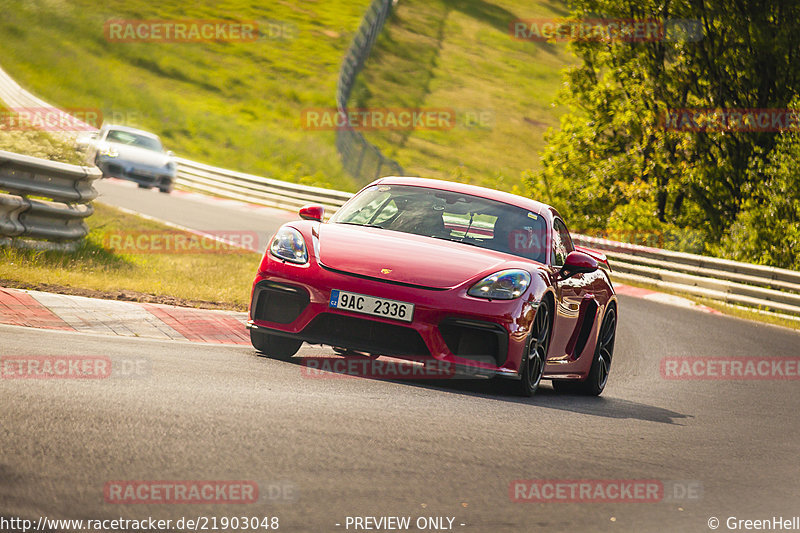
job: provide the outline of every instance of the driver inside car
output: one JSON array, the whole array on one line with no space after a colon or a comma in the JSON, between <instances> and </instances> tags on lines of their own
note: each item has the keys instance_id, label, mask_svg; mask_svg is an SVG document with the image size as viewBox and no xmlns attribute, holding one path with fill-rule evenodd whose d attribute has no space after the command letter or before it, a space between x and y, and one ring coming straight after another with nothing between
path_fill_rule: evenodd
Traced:
<instances>
[{"instance_id":1,"label":"driver inside car","mask_svg":"<svg viewBox=\"0 0 800 533\"><path fill-rule=\"evenodd\" d=\"M406 200L402 205L398 205L399 212L390 223L386 227L393 230L434 237L445 238L449 235L444 224L441 208L437 209L437 205L429 203L424 203L417 201Z\"/></svg>"}]
</instances>

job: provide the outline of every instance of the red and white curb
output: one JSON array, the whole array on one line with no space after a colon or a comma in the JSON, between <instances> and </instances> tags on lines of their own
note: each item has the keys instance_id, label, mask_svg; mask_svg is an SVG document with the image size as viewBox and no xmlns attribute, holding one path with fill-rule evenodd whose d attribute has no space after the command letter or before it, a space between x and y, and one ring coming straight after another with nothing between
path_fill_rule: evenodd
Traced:
<instances>
[{"instance_id":1,"label":"red and white curb","mask_svg":"<svg viewBox=\"0 0 800 533\"><path fill-rule=\"evenodd\" d=\"M697 310L702 312L714 314L722 314L720 311L698 303L690 299L670 294L658 292L653 290L635 287L618 283L614 283L614 289L617 294L625 295L660 303L684 308Z\"/></svg>"},{"instance_id":2,"label":"red and white curb","mask_svg":"<svg viewBox=\"0 0 800 533\"><path fill-rule=\"evenodd\" d=\"M111 335L211 343L249 345L249 335L245 327L248 314L239 312L195 309L158 304L148 304L99 299L34 291L0 288L0 324Z\"/></svg>"}]
</instances>

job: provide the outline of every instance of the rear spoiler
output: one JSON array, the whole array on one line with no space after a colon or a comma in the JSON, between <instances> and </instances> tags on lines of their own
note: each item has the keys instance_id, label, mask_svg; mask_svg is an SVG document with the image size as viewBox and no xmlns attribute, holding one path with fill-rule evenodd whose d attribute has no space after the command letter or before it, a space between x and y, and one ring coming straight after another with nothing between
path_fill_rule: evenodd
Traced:
<instances>
[{"instance_id":1,"label":"rear spoiler","mask_svg":"<svg viewBox=\"0 0 800 533\"><path fill-rule=\"evenodd\" d=\"M581 246L575 246L575 250L586 254L590 256L595 259L598 263L599 267L610 272L611 270L606 254L600 251L593 249Z\"/></svg>"}]
</instances>

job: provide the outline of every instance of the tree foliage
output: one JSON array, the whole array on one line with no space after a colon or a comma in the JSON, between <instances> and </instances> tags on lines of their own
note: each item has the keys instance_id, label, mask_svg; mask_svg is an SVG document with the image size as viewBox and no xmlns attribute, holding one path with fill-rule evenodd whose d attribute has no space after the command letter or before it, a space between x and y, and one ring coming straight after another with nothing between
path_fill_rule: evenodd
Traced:
<instances>
[{"instance_id":1,"label":"tree foliage","mask_svg":"<svg viewBox=\"0 0 800 533\"><path fill-rule=\"evenodd\" d=\"M581 63L567 71L560 99L569 107L557 131L549 131L541 172L527 176L530 194L550 200L567 218L575 230L630 229L701 234L702 240L687 247L693 251L709 251L739 259L797 267L797 245L790 249L780 245L782 236L797 235L800 169L800 151L793 133L702 127L683 132L666 127L665 119L671 111L685 109L785 109L791 107L800 93L800 4L794 0L575 0L571 16L578 20L596 19L657 20L665 30L661 38L636 42L619 39L585 39L569 44ZM763 213L780 219L768 221L757 220Z\"/></svg>"}]
</instances>

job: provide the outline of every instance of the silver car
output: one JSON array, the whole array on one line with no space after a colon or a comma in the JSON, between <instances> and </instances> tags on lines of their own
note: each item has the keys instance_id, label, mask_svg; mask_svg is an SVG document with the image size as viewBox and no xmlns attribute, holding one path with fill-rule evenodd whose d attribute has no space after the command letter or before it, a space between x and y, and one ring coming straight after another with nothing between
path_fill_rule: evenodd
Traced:
<instances>
[{"instance_id":1,"label":"silver car","mask_svg":"<svg viewBox=\"0 0 800 533\"><path fill-rule=\"evenodd\" d=\"M104 177L114 177L134 181L142 188L157 187L161 192L170 193L173 189L177 166L171 152L164 151L159 137L151 133L133 128L115 125L104 125L99 131L88 136L78 139L78 147L86 152L88 162L96 165L102 172Z\"/></svg>"}]
</instances>

